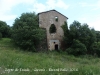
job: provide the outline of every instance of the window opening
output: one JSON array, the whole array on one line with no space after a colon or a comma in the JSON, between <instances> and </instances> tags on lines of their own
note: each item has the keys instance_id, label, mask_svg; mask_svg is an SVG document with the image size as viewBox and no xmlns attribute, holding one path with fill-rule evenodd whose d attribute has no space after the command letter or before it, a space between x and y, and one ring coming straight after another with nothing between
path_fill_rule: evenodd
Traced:
<instances>
[{"instance_id":1,"label":"window opening","mask_svg":"<svg viewBox=\"0 0 100 75\"><path fill-rule=\"evenodd\" d=\"M58 17L56 15L55 20L57 23L58 21Z\"/></svg>"},{"instance_id":2,"label":"window opening","mask_svg":"<svg viewBox=\"0 0 100 75\"><path fill-rule=\"evenodd\" d=\"M54 24L51 24L49 31L51 33L56 33L56 28Z\"/></svg>"}]
</instances>

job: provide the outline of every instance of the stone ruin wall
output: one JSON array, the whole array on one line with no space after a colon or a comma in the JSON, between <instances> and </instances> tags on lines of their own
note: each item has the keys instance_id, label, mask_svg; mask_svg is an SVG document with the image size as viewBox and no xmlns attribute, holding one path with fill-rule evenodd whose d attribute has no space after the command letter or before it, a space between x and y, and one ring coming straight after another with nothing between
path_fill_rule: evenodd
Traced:
<instances>
[{"instance_id":1,"label":"stone ruin wall","mask_svg":"<svg viewBox=\"0 0 100 75\"><path fill-rule=\"evenodd\" d=\"M60 27L64 24L65 20L66 22L68 18L59 13L59 12L53 10L51 11L40 13L39 14L39 27L44 28L46 29L47 39L47 45L49 50L54 50L56 46L57 47L58 47L59 50L61 48L61 44L64 34L63 29ZM54 24L56 28L56 33L50 33L49 31L51 24ZM55 21L56 16L58 19L58 21Z\"/></svg>"}]
</instances>

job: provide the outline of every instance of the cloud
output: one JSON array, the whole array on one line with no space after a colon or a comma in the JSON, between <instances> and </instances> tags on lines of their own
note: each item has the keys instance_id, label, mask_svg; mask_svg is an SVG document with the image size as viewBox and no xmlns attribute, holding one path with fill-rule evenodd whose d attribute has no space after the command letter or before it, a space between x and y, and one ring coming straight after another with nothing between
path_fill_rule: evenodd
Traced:
<instances>
[{"instance_id":1,"label":"cloud","mask_svg":"<svg viewBox=\"0 0 100 75\"><path fill-rule=\"evenodd\" d=\"M95 4L95 8L92 10L96 10L100 9L100 0L97 0L99 1Z\"/></svg>"},{"instance_id":2,"label":"cloud","mask_svg":"<svg viewBox=\"0 0 100 75\"><path fill-rule=\"evenodd\" d=\"M37 13L41 12L46 10L46 6L44 4L36 2L35 4L34 2L33 8L28 9L31 11L35 11Z\"/></svg>"},{"instance_id":3,"label":"cloud","mask_svg":"<svg viewBox=\"0 0 100 75\"><path fill-rule=\"evenodd\" d=\"M82 5L80 6L84 7L88 6L88 3L84 2L80 2L79 5Z\"/></svg>"},{"instance_id":4,"label":"cloud","mask_svg":"<svg viewBox=\"0 0 100 75\"><path fill-rule=\"evenodd\" d=\"M22 5L22 4L26 6L26 10L33 11L31 12L35 11L37 13L48 10L57 8L66 9L69 7L67 4L65 4L63 0L48 0L44 3L41 3L36 0L0 0L0 20L5 21L7 22L12 20L13 22L15 18L19 16L20 15L18 15L14 13L13 14L13 10L16 6L21 5Z\"/></svg>"},{"instance_id":5,"label":"cloud","mask_svg":"<svg viewBox=\"0 0 100 75\"><path fill-rule=\"evenodd\" d=\"M23 3L28 4L30 4L35 1L33 0L28 1L30 0L0 0L0 13L7 13L8 10L8 12L12 10L13 7L19 4Z\"/></svg>"},{"instance_id":6,"label":"cloud","mask_svg":"<svg viewBox=\"0 0 100 75\"><path fill-rule=\"evenodd\" d=\"M41 12L52 9L58 8L65 9L65 10L68 9L69 5L65 4L63 0L47 0L47 3L46 1L43 5L43 3L39 3L38 1L35 2L33 8L29 9L36 12L37 13Z\"/></svg>"},{"instance_id":7,"label":"cloud","mask_svg":"<svg viewBox=\"0 0 100 75\"><path fill-rule=\"evenodd\" d=\"M58 0L57 5L56 3L56 7L58 7L64 9L68 9L69 5L65 4L66 3L61 0Z\"/></svg>"},{"instance_id":8,"label":"cloud","mask_svg":"<svg viewBox=\"0 0 100 75\"><path fill-rule=\"evenodd\" d=\"M56 1L57 0L48 0L46 3L46 7L47 5L49 6L47 8L51 9L49 8L54 9L56 7L56 3L55 5Z\"/></svg>"},{"instance_id":9,"label":"cloud","mask_svg":"<svg viewBox=\"0 0 100 75\"><path fill-rule=\"evenodd\" d=\"M9 0L0 0L0 20L4 21L8 21L11 20L16 17L15 15L11 15L10 13L13 6L14 6L13 1L14 0L10 0L12 1L10 3Z\"/></svg>"},{"instance_id":10,"label":"cloud","mask_svg":"<svg viewBox=\"0 0 100 75\"><path fill-rule=\"evenodd\" d=\"M97 5L97 3L92 3L80 2L79 5L83 7L96 7Z\"/></svg>"},{"instance_id":11,"label":"cloud","mask_svg":"<svg viewBox=\"0 0 100 75\"><path fill-rule=\"evenodd\" d=\"M95 15L91 15L87 14L86 16L86 14L81 16L78 18L78 21L82 23L83 25L83 23L87 23L89 26L90 27L96 29L94 30L99 30L100 32L100 14Z\"/></svg>"},{"instance_id":12,"label":"cloud","mask_svg":"<svg viewBox=\"0 0 100 75\"><path fill-rule=\"evenodd\" d=\"M90 27L91 26L92 27L96 30L100 31L100 18L97 19L88 23Z\"/></svg>"},{"instance_id":13,"label":"cloud","mask_svg":"<svg viewBox=\"0 0 100 75\"><path fill-rule=\"evenodd\" d=\"M19 4L30 4L34 3L35 0L0 0L0 20L5 21L9 21L14 19L18 16L14 14L12 14L12 12L13 8Z\"/></svg>"},{"instance_id":14,"label":"cloud","mask_svg":"<svg viewBox=\"0 0 100 75\"><path fill-rule=\"evenodd\" d=\"M93 10L97 10L100 9L100 0L93 2L79 2L78 4L83 7L92 7Z\"/></svg>"},{"instance_id":15,"label":"cloud","mask_svg":"<svg viewBox=\"0 0 100 75\"><path fill-rule=\"evenodd\" d=\"M18 16L16 15L0 15L0 20L5 21L9 21L14 19Z\"/></svg>"},{"instance_id":16,"label":"cloud","mask_svg":"<svg viewBox=\"0 0 100 75\"><path fill-rule=\"evenodd\" d=\"M47 4L49 8L53 9L57 7L58 8L67 9L69 6L66 4L65 4L63 0L49 0L45 3Z\"/></svg>"}]
</instances>

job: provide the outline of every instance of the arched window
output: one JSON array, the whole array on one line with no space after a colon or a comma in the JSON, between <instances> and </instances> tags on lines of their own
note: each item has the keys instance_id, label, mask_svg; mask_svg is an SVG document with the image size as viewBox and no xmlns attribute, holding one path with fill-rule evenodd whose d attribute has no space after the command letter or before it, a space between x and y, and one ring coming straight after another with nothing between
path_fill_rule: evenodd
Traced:
<instances>
[{"instance_id":1,"label":"arched window","mask_svg":"<svg viewBox=\"0 0 100 75\"><path fill-rule=\"evenodd\" d=\"M56 33L56 28L54 24L51 24L49 31L51 33Z\"/></svg>"}]
</instances>

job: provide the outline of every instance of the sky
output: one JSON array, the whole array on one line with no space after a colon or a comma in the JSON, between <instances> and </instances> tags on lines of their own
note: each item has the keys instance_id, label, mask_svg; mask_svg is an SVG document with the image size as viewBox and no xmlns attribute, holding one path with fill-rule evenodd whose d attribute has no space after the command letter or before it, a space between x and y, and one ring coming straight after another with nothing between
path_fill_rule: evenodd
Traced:
<instances>
[{"instance_id":1,"label":"sky","mask_svg":"<svg viewBox=\"0 0 100 75\"><path fill-rule=\"evenodd\" d=\"M12 26L14 22L15 19L21 16L22 13L31 12L35 12L36 14L41 12L50 10L54 9L61 13L70 19L67 20L69 26L71 24L75 21L74 20L78 21L83 24L83 23L87 23L89 26L90 27L95 29L96 30L100 31L100 0L0 0L0 19L1 21L5 21L8 25Z\"/></svg>"}]
</instances>

